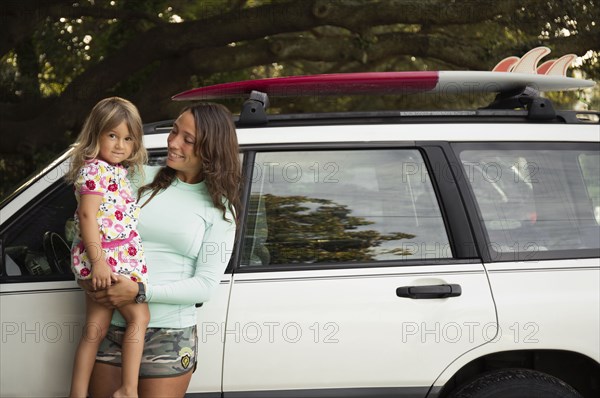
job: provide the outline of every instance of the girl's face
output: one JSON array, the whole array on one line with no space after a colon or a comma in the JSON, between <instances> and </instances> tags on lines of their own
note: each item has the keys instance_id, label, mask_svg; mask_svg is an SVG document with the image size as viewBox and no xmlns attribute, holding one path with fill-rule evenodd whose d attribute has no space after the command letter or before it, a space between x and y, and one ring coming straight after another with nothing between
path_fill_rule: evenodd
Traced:
<instances>
[{"instance_id":1,"label":"girl's face","mask_svg":"<svg viewBox=\"0 0 600 398\"><path fill-rule=\"evenodd\" d=\"M134 145L133 137L130 134L126 123L123 121L116 127L108 131L101 133L99 143L100 149L98 157L102 160L114 165L122 162L130 157L132 153Z\"/></svg>"},{"instance_id":2,"label":"girl's face","mask_svg":"<svg viewBox=\"0 0 600 398\"><path fill-rule=\"evenodd\" d=\"M195 145L197 137L194 117L189 110L180 115L176 121L168 137L168 149L167 166L177 171L177 177L184 182L189 183L196 183L201 180L202 162L200 157L195 153Z\"/></svg>"}]
</instances>

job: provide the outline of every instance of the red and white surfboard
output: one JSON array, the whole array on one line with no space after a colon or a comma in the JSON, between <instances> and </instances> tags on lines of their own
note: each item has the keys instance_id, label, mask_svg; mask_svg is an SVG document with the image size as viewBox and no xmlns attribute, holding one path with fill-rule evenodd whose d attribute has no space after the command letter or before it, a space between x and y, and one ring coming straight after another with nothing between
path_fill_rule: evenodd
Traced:
<instances>
[{"instance_id":1,"label":"red and white surfboard","mask_svg":"<svg viewBox=\"0 0 600 398\"><path fill-rule=\"evenodd\" d=\"M522 57L511 56L500 61L492 71L423 71L344 73L257 79L213 85L189 90L176 95L171 98L178 101L191 100L204 100L248 96L253 90L262 92L274 97L281 96L286 97L332 95L354 95L366 94L375 95L436 92L448 93L502 92L524 88L528 86L541 92L552 91L574 90L593 87L594 81L572 78L564 76L568 67L575 58L572 53L555 60L548 61L538 67L539 60L551 51L545 47L538 47L530 51Z\"/></svg>"},{"instance_id":2,"label":"red and white surfboard","mask_svg":"<svg viewBox=\"0 0 600 398\"><path fill-rule=\"evenodd\" d=\"M292 97L297 96L341 95L367 94L376 95L431 92L456 93L485 92L502 92L529 86L541 91L552 91L573 90L594 87L594 81L558 76L505 72L467 71L415 71L413 72L378 72L331 74L269 78L226 83L192 89L175 95L171 99L180 101L191 100L205 100L246 96L253 90L266 93L270 96Z\"/></svg>"}]
</instances>

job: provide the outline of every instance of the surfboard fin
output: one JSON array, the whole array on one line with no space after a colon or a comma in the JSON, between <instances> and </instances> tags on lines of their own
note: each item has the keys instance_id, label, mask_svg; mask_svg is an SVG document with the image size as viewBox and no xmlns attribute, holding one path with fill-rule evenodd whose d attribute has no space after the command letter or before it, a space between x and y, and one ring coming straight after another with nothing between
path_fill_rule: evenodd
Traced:
<instances>
[{"instance_id":1,"label":"surfboard fin","mask_svg":"<svg viewBox=\"0 0 600 398\"><path fill-rule=\"evenodd\" d=\"M544 74L548 75L559 76L565 76L568 69L577 56L574 54L568 54L563 56L554 62L548 69Z\"/></svg>"},{"instance_id":2,"label":"surfboard fin","mask_svg":"<svg viewBox=\"0 0 600 398\"><path fill-rule=\"evenodd\" d=\"M510 72L514 66L519 60L520 58L516 56L509 56L500 61L492 70L494 72Z\"/></svg>"},{"instance_id":3,"label":"surfboard fin","mask_svg":"<svg viewBox=\"0 0 600 398\"><path fill-rule=\"evenodd\" d=\"M536 68L541 58L542 58L552 51L547 47L541 46L533 49L526 53L514 66L511 71L515 73L521 73L536 74L537 72Z\"/></svg>"},{"instance_id":4,"label":"surfboard fin","mask_svg":"<svg viewBox=\"0 0 600 398\"><path fill-rule=\"evenodd\" d=\"M537 67L537 74L539 74L544 75L552 66L557 60L558 59L554 59L546 61L544 63Z\"/></svg>"},{"instance_id":5,"label":"surfboard fin","mask_svg":"<svg viewBox=\"0 0 600 398\"><path fill-rule=\"evenodd\" d=\"M520 58L516 56L510 56L505 58L495 65L492 72L508 72L534 74L557 76L562 76L566 77L567 70L577 56L574 54L568 54L556 59L549 60L538 66L540 59L552 52L549 48L544 46L540 46L532 49Z\"/></svg>"}]
</instances>

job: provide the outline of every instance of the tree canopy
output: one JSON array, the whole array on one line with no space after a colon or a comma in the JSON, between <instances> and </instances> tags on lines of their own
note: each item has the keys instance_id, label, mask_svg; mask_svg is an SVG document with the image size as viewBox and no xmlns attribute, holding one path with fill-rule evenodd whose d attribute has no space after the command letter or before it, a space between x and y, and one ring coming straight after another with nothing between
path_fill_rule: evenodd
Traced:
<instances>
[{"instance_id":1,"label":"tree canopy","mask_svg":"<svg viewBox=\"0 0 600 398\"><path fill-rule=\"evenodd\" d=\"M192 87L250 78L336 72L455 69L488 70L499 60L510 55L521 55L540 44L550 47L554 55L577 54L576 72L584 77L598 80L600 73L597 44L600 40L600 28L597 21L600 10L597 0L505 0L492 2L487 0L284 0L222 0L202 1L168 0L4 0L0 5L2 16L0 27L0 170L2 174L2 190L69 145L92 106L105 96L120 95L137 104L145 123L173 117L182 104L171 102L170 96ZM597 108L598 99L558 93L556 99L569 104L590 102ZM312 104L310 99L277 103L281 109L299 111ZM327 105L340 110L357 104L350 101L338 101Z\"/></svg>"}]
</instances>

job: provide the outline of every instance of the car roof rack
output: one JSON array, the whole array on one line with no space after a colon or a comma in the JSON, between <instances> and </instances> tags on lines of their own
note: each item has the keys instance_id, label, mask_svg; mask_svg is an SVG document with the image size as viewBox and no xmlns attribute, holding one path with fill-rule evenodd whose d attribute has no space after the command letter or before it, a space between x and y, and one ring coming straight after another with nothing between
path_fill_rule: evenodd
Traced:
<instances>
[{"instance_id":1,"label":"car roof rack","mask_svg":"<svg viewBox=\"0 0 600 398\"><path fill-rule=\"evenodd\" d=\"M354 124L379 124L387 122L394 123L422 123L426 122L437 123L458 123L479 122L488 123L492 121L499 123L522 122L526 120L532 122L554 122L570 124L591 124L598 125L600 121L600 112L596 111L574 110L556 110L556 117L550 120L545 118L533 119L536 111L531 112L526 109L501 109L485 108L466 110L427 110L407 111L395 110L311 113L267 114L260 101L251 103L255 106L255 112L247 111L253 117L240 121L240 115L233 115L233 120L238 128L243 128L257 126L269 127L290 126L297 126L310 124L329 125L347 124L351 119ZM174 118L157 122L144 124L144 135L153 135L169 132L173 126Z\"/></svg>"},{"instance_id":2,"label":"car roof rack","mask_svg":"<svg viewBox=\"0 0 600 398\"><path fill-rule=\"evenodd\" d=\"M527 86L508 91L502 91L498 93L494 101L487 106L479 109L492 110L509 110L523 108L527 110L527 118L531 120L551 120L556 118L557 113L551 101L547 98L541 97L538 90L530 86ZM248 99L243 103L238 122L241 125L262 125L268 122L267 111L269 104L268 94L253 89Z\"/></svg>"},{"instance_id":3,"label":"car roof rack","mask_svg":"<svg viewBox=\"0 0 600 398\"><path fill-rule=\"evenodd\" d=\"M508 109L525 108L528 112L527 118L533 120L550 120L556 118L556 111L551 101L547 98L541 97L538 90L530 86L525 87L498 93L494 101L489 105L481 109Z\"/></svg>"},{"instance_id":4,"label":"car roof rack","mask_svg":"<svg viewBox=\"0 0 600 398\"><path fill-rule=\"evenodd\" d=\"M252 90L248 99L243 104L238 123L248 125L266 124L268 120L266 110L269 105L269 99L267 93L259 92L261 91Z\"/></svg>"}]
</instances>

